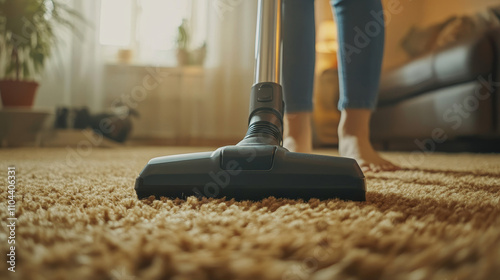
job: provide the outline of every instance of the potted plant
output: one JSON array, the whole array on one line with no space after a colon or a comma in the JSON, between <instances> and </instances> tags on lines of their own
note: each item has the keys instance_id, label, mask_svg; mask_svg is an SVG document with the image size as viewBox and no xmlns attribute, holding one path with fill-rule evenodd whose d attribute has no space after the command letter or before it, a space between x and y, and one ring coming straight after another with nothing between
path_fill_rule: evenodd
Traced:
<instances>
[{"instance_id":1,"label":"potted plant","mask_svg":"<svg viewBox=\"0 0 500 280\"><path fill-rule=\"evenodd\" d=\"M179 27L178 25L177 39L176 37L177 59L178 65L181 66L188 64L189 58L189 51L188 49L190 36L189 35L188 28L188 24L186 19L183 19L182 23Z\"/></svg>"},{"instance_id":2,"label":"potted plant","mask_svg":"<svg viewBox=\"0 0 500 280\"><path fill-rule=\"evenodd\" d=\"M15 107L20 106L31 107L38 87L38 80L43 70L46 62L57 42L57 32L60 27L75 30L74 19L81 19L80 15L66 5L56 0L1 0L0 5L0 92L3 107Z\"/></svg>"}]
</instances>

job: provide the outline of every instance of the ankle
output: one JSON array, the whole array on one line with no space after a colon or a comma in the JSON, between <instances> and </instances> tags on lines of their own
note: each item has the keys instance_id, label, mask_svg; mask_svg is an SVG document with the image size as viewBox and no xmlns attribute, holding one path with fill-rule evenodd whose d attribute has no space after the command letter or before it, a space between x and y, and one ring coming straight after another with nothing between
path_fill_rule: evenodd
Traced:
<instances>
[{"instance_id":1,"label":"ankle","mask_svg":"<svg viewBox=\"0 0 500 280\"><path fill-rule=\"evenodd\" d=\"M311 124L312 120L312 112L298 112L296 113L286 113L284 117L285 124L284 135L285 142L290 143L290 145L286 145L284 146L292 151L309 153L312 149L312 128Z\"/></svg>"},{"instance_id":2,"label":"ankle","mask_svg":"<svg viewBox=\"0 0 500 280\"><path fill-rule=\"evenodd\" d=\"M369 123L370 123L371 111L367 109L344 109L341 113L341 117L340 122L338 128L338 132L339 138L348 137L355 137L360 138L369 139L370 132Z\"/></svg>"}]
</instances>

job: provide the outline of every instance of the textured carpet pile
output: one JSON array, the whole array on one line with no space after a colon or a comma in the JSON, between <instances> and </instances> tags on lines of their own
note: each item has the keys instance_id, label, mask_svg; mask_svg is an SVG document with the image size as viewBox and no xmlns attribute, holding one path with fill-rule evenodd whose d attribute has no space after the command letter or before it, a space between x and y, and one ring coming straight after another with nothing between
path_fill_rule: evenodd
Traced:
<instances>
[{"instance_id":1,"label":"textured carpet pile","mask_svg":"<svg viewBox=\"0 0 500 280\"><path fill-rule=\"evenodd\" d=\"M3 257L0 266L0 279L287 279L432 279L447 280L470 279L500 279L500 155L436 154L425 156L414 167L406 164L411 155L402 153L385 154L387 158L404 164L405 170L367 174L367 202L281 200L272 198L257 202L239 202L220 200L137 200L133 188L135 178L151 157L200 150L176 148L129 148L80 150L80 156L74 149L0 149L0 178L2 182L0 201L0 246ZM16 217L16 273L9 272L6 264L8 244L6 179L8 165L16 165Z\"/></svg>"}]
</instances>

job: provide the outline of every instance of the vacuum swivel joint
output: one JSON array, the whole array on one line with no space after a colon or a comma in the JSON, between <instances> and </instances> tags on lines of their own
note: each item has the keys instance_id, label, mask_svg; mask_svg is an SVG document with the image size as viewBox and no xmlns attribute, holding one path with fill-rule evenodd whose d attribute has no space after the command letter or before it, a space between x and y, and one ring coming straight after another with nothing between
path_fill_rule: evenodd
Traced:
<instances>
[{"instance_id":1,"label":"vacuum swivel joint","mask_svg":"<svg viewBox=\"0 0 500 280\"><path fill-rule=\"evenodd\" d=\"M271 82L256 83L251 89L250 110L248 130L244 139L238 144L239 146L248 145L272 145L281 146L283 139L283 120L284 106L282 88L279 84Z\"/></svg>"}]
</instances>

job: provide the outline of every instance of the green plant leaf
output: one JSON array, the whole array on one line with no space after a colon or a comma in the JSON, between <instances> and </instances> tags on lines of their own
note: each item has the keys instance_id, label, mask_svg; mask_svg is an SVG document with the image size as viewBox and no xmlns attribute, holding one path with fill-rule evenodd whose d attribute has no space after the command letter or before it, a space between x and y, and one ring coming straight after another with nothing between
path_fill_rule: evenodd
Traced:
<instances>
[{"instance_id":1,"label":"green plant leaf","mask_svg":"<svg viewBox=\"0 0 500 280\"><path fill-rule=\"evenodd\" d=\"M8 60L4 63L0 63L1 68L0 72L5 76L16 76L17 69L21 70L22 79L28 79L42 72L47 59L62 41L58 38L60 36L59 32L69 31L79 38L83 38L83 33L78 27L82 23L88 23L80 13L61 1L57 0L0 0L0 18L3 19L0 23L0 55ZM19 54L18 59L10 55L15 49Z\"/></svg>"}]
</instances>

